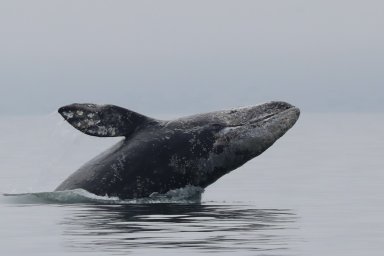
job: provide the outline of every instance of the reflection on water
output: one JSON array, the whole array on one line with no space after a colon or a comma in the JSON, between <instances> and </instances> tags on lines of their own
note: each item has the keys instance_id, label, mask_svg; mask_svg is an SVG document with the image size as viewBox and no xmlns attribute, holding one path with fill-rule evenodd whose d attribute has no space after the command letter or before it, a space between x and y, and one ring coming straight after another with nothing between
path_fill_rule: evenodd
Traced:
<instances>
[{"instance_id":1,"label":"reflection on water","mask_svg":"<svg viewBox=\"0 0 384 256\"><path fill-rule=\"evenodd\" d=\"M218 255L291 255L314 256L335 255L340 256L383 255L384 247L384 171L384 149L384 114L315 114L303 113L302 118L292 130L265 153L215 182L204 192L202 205L159 204L151 205L97 205L108 202L81 197L81 193L56 197L53 202L43 194L12 197L17 203L10 202L10 197L0 197L0 255L56 256L71 255L79 256L98 255L191 255L211 253ZM0 154L0 193L51 191L81 164L115 142L82 136L69 126L67 130L61 128L54 132L55 122L41 118L22 119L18 120L0 120L2 132ZM294 209L290 210L259 210L264 209Z\"/></svg>"},{"instance_id":2,"label":"reflection on water","mask_svg":"<svg viewBox=\"0 0 384 256\"><path fill-rule=\"evenodd\" d=\"M292 255L292 245L296 240L291 231L296 228L296 215L289 210L263 209L255 209L250 206L227 205L175 204L151 204L149 205L91 205L80 208L75 206L69 208L66 216L61 223L63 227L66 246L75 251L90 251L113 252L120 254L144 252L148 253L153 249L156 254L164 250L178 249L174 252L196 253L200 252L221 253L238 253L254 255L255 251L262 252L262 255Z\"/></svg>"}]
</instances>

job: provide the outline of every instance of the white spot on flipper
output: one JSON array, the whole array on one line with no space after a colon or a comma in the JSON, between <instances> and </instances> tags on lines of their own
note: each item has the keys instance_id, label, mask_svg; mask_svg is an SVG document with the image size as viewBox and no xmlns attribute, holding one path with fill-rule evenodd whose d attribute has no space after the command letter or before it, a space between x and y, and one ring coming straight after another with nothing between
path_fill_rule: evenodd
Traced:
<instances>
[{"instance_id":1,"label":"white spot on flipper","mask_svg":"<svg viewBox=\"0 0 384 256\"><path fill-rule=\"evenodd\" d=\"M85 113L83 111L80 110L76 111L76 113L77 115L81 116Z\"/></svg>"},{"instance_id":2,"label":"white spot on flipper","mask_svg":"<svg viewBox=\"0 0 384 256\"><path fill-rule=\"evenodd\" d=\"M112 127L98 126L98 129L97 134L101 136L115 136L117 132L116 129L117 128Z\"/></svg>"},{"instance_id":3,"label":"white spot on flipper","mask_svg":"<svg viewBox=\"0 0 384 256\"><path fill-rule=\"evenodd\" d=\"M74 113L70 111L68 112L65 111L61 114L63 115L67 118L69 118L67 119L73 118L74 114Z\"/></svg>"}]
</instances>

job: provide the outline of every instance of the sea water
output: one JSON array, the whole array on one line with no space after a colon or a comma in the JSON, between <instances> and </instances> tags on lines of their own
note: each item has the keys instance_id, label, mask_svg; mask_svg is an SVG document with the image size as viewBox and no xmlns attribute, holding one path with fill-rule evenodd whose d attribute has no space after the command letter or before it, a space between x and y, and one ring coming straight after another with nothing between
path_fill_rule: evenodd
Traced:
<instances>
[{"instance_id":1,"label":"sea water","mask_svg":"<svg viewBox=\"0 0 384 256\"><path fill-rule=\"evenodd\" d=\"M90 158L117 142L121 138L95 138L80 133L61 120L58 114L36 117L0 117L0 234L0 255L199 255L203 254L230 255L383 255L384 247L384 114L317 114L304 112L294 127L263 154L223 177L203 191L193 187L171 192L165 196L136 200L121 200L117 198L95 196L83 190L51 193L58 184Z\"/></svg>"}]
</instances>

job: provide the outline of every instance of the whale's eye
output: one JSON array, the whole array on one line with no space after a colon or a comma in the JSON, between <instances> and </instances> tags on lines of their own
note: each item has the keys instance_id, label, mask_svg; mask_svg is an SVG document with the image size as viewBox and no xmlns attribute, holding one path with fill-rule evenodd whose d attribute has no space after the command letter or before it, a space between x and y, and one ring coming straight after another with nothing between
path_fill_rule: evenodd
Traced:
<instances>
[{"instance_id":1,"label":"whale's eye","mask_svg":"<svg viewBox=\"0 0 384 256\"><path fill-rule=\"evenodd\" d=\"M218 123L214 123L210 125L212 126L210 127L213 127L216 131L216 129L219 130L224 128L225 126L222 124Z\"/></svg>"}]
</instances>

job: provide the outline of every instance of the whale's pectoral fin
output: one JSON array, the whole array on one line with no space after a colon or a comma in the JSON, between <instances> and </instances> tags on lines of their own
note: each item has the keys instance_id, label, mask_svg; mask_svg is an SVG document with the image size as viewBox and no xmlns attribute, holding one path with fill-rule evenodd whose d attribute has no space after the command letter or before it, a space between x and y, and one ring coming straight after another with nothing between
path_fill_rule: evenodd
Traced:
<instances>
[{"instance_id":1,"label":"whale's pectoral fin","mask_svg":"<svg viewBox=\"0 0 384 256\"><path fill-rule=\"evenodd\" d=\"M72 126L84 133L89 135L101 137L105 137L128 136L140 128L141 125L150 121L154 121L154 120L145 116L118 106L110 105L82 104L77 103L61 107L58 111Z\"/></svg>"}]
</instances>

